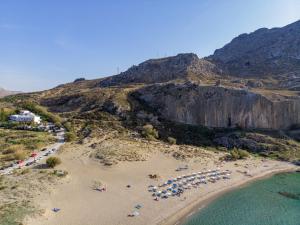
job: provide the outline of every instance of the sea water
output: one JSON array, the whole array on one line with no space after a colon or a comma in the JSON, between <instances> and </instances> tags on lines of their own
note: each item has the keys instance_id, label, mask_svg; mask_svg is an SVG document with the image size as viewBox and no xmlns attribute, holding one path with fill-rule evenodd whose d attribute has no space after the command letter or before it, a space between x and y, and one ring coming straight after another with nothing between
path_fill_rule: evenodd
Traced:
<instances>
[{"instance_id":1,"label":"sea water","mask_svg":"<svg viewBox=\"0 0 300 225\"><path fill-rule=\"evenodd\" d=\"M264 180L257 181L245 187L237 189L222 196L212 202L188 219L184 225L300 225L300 173L286 173L282 174L278 174Z\"/></svg>"}]
</instances>

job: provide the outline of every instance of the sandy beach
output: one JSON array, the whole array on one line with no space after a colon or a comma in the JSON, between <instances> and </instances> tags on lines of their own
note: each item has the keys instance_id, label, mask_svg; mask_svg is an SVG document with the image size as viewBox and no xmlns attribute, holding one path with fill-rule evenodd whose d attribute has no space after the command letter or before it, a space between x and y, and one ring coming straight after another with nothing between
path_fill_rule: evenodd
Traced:
<instances>
[{"instance_id":1,"label":"sandy beach","mask_svg":"<svg viewBox=\"0 0 300 225\"><path fill-rule=\"evenodd\" d=\"M260 178L276 173L295 169L295 166L288 163L251 157L250 159L231 162L219 162L220 155L209 151L206 157L193 158L185 161L177 160L169 155L154 150L147 161L133 162L122 162L111 167L104 166L89 156L84 149L77 148L63 152L60 156L63 162L59 169L67 170L69 174L62 183L52 188L50 193L38 196L35 200L36 205L43 211L39 214L26 219L26 225L116 225L156 225L167 225L180 224L182 219L208 204L211 200L223 193ZM148 190L148 185L158 185L171 178L190 173L217 168L218 166L222 171L227 169L232 171L231 179L200 185L200 187L185 191L183 195L155 201ZM96 181L106 185L108 191L102 192L93 190L93 185ZM140 215L135 217L127 217L132 212L137 204L141 204ZM188 170L177 172L176 168L183 165L188 165ZM158 174L159 178L155 180L149 178L148 174ZM62 209L56 213L51 210L54 208ZM246 170L248 174L244 175Z\"/></svg>"}]
</instances>

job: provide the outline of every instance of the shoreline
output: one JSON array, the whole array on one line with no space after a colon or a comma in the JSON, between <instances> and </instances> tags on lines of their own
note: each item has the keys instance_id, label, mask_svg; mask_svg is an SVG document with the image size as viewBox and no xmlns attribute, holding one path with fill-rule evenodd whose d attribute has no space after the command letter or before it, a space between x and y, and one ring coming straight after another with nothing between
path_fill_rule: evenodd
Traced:
<instances>
[{"instance_id":1,"label":"shoreline","mask_svg":"<svg viewBox=\"0 0 300 225\"><path fill-rule=\"evenodd\" d=\"M208 183L206 187L203 185L201 189L193 189L186 193L185 198L171 198L167 200L153 201L153 197L149 193L147 187L150 185L157 185L170 178L187 173L186 171L177 172L174 170L184 163L160 152L153 153L149 159L145 161L133 162L124 162L110 168L101 165L86 154L82 155L86 150L80 146L77 150L67 151L60 156L64 163L57 168L70 172L67 178L58 185L50 189L49 193L38 196L34 199L34 203L39 208L44 210L41 214L34 215L27 217L24 223L29 225L52 225L56 224L67 225L71 224L75 225L88 224L109 224L136 225L147 224L166 225L183 224L188 216L192 215L223 194L261 178L277 173L293 171L300 168L289 163L270 160L263 161L257 158L252 158L238 162L218 163L219 154L211 154L202 159L195 159L185 162L189 167L188 173L221 167L223 171L227 169L233 173L231 180L222 180L214 184ZM92 188L94 181L100 181L107 185L108 191L103 193L95 192ZM143 205L139 216L132 218L127 216L137 204ZM161 177L156 180L149 179L148 174L157 174ZM53 213L51 209L57 207L61 209L60 213ZM245 175L246 169L249 176ZM130 188L126 188L129 183Z\"/></svg>"},{"instance_id":2,"label":"shoreline","mask_svg":"<svg viewBox=\"0 0 300 225\"><path fill-rule=\"evenodd\" d=\"M240 188L247 186L256 181L265 179L273 176L277 174L292 172L295 172L300 169L296 167L295 168L273 169L256 176L254 176L249 180L245 180L234 183L229 186L217 191L213 191L209 193L204 197L194 200L192 203L176 212L172 215L165 219L157 223L157 225L183 225L187 220L187 219L195 214L212 202L225 194Z\"/></svg>"}]
</instances>

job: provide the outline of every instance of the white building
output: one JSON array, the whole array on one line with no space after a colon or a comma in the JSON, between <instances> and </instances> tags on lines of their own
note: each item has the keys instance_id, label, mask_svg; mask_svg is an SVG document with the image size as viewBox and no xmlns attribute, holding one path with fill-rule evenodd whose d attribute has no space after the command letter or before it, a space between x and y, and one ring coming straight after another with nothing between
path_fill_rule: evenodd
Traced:
<instances>
[{"instance_id":1,"label":"white building","mask_svg":"<svg viewBox=\"0 0 300 225\"><path fill-rule=\"evenodd\" d=\"M23 110L19 113L21 114L15 115L11 115L10 118L11 121L20 122L33 122L39 124L41 123L41 119L40 116L38 116L31 112L27 110Z\"/></svg>"}]
</instances>

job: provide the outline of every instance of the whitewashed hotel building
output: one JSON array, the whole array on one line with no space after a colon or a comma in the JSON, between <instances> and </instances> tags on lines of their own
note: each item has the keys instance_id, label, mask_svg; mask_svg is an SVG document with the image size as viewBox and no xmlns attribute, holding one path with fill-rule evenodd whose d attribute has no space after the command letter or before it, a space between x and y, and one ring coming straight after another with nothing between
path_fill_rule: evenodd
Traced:
<instances>
[{"instance_id":1,"label":"whitewashed hotel building","mask_svg":"<svg viewBox=\"0 0 300 225\"><path fill-rule=\"evenodd\" d=\"M19 113L21 114L16 115L12 115L9 117L10 121L21 122L33 122L37 124L40 124L41 123L41 119L40 116L38 116L31 112L27 110L23 110Z\"/></svg>"}]
</instances>

